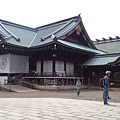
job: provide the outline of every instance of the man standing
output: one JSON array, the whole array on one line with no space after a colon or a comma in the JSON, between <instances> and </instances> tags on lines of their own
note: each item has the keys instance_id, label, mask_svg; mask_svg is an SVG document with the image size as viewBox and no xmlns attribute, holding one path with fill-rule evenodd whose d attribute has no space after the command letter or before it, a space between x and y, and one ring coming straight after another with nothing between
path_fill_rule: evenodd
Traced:
<instances>
[{"instance_id":1,"label":"man standing","mask_svg":"<svg viewBox=\"0 0 120 120\"><path fill-rule=\"evenodd\" d=\"M108 99L109 86L109 82L110 78L109 78L111 74L111 71L106 71L106 76L104 77L105 81L104 89L103 96L104 101L104 105L109 105L107 101ZM113 85L113 83L110 83L110 85Z\"/></svg>"},{"instance_id":2,"label":"man standing","mask_svg":"<svg viewBox=\"0 0 120 120\"><path fill-rule=\"evenodd\" d=\"M79 97L81 86L81 81L78 79L76 83L77 94Z\"/></svg>"}]
</instances>

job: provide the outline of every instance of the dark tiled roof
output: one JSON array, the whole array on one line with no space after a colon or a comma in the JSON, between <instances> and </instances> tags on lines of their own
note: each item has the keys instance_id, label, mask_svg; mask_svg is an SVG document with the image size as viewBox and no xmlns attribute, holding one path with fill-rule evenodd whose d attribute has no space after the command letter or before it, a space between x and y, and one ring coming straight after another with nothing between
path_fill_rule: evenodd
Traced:
<instances>
[{"instance_id":1,"label":"dark tiled roof","mask_svg":"<svg viewBox=\"0 0 120 120\"><path fill-rule=\"evenodd\" d=\"M97 50L93 44L86 31L83 25L82 20L80 16L77 16L70 18L60 21L46 25L36 28L31 28L24 26L9 22L1 20L0 21L0 29L4 34L6 36L5 38L5 42L9 44L9 43L15 45L23 47L27 47L31 48L32 47L36 47L42 45L48 44L55 41L52 39L52 35L54 35L58 40L63 38L66 39L62 36L65 36L65 38L68 33L70 34L75 31L78 26L80 26L82 30L83 34L83 41L85 38L86 45L87 43L89 47L83 46L84 45L79 45L72 43L68 42L58 41L61 42L63 44L67 44L65 45L73 47L76 49L78 49L86 51L93 53L101 54L104 53L104 52Z\"/></svg>"},{"instance_id":2,"label":"dark tiled roof","mask_svg":"<svg viewBox=\"0 0 120 120\"><path fill-rule=\"evenodd\" d=\"M117 35L116 38L113 38L109 37L109 39L105 39L105 38L102 40L98 40L97 38L97 41L93 41L93 43L96 47L97 49L110 53L120 53L120 46L119 48L120 44L120 39Z\"/></svg>"},{"instance_id":3,"label":"dark tiled roof","mask_svg":"<svg viewBox=\"0 0 120 120\"><path fill-rule=\"evenodd\" d=\"M116 62L118 62L116 61L120 59L120 54L105 54L103 55L97 55L91 58L84 63L83 66L93 66L102 65L106 65Z\"/></svg>"}]
</instances>

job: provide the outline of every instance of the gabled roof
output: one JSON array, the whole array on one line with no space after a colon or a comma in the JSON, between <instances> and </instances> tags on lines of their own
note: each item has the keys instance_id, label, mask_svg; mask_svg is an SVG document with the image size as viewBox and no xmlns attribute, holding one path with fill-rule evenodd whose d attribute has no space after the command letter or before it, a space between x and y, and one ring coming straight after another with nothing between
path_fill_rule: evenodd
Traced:
<instances>
[{"instance_id":1,"label":"gabled roof","mask_svg":"<svg viewBox=\"0 0 120 120\"><path fill-rule=\"evenodd\" d=\"M40 42L42 41L46 41L46 44L48 40L49 41L51 42L52 40L51 38L53 34L57 39L63 39L63 40L65 39L75 31L79 28L80 32L82 31L83 33L83 37L84 43L88 44L86 45L93 49L97 49L96 48L89 37L84 27L80 16L77 16L61 21L51 24L49 24L35 29L39 30L34 39L34 41L32 41L30 46L33 47L38 46L44 43Z\"/></svg>"},{"instance_id":2,"label":"gabled roof","mask_svg":"<svg viewBox=\"0 0 120 120\"><path fill-rule=\"evenodd\" d=\"M76 27L76 26L80 21L80 19L76 21L74 20L76 19L74 16L73 18L67 19L66 20L57 22L53 24L49 24L35 29L38 30L39 30L36 35L33 42L32 42L30 46L33 47L33 46L37 46L41 45L42 40L45 41L51 41L49 40L53 41L51 37L53 36L51 35L53 35L58 38L66 34Z\"/></svg>"},{"instance_id":3,"label":"gabled roof","mask_svg":"<svg viewBox=\"0 0 120 120\"><path fill-rule=\"evenodd\" d=\"M103 40L98 40L97 38L97 41L93 41L93 43L96 47L97 49L110 53L120 53L120 37L116 36L116 38L111 38L110 36L110 39L107 39L103 38Z\"/></svg>"},{"instance_id":4,"label":"gabled roof","mask_svg":"<svg viewBox=\"0 0 120 120\"><path fill-rule=\"evenodd\" d=\"M120 61L120 54L105 54L103 55L96 55L93 57L87 60L83 65L84 66L92 66L105 65L109 65L113 63L116 63Z\"/></svg>"},{"instance_id":5,"label":"gabled roof","mask_svg":"<svg viewBox=\"0 0 120 120\"><path fill-rule=\"evenodd\" d=\"M93 53L95 53L99 54L104 53L96 49L95 45L93 44L86 31L82 22L80 15L78 16L73 17L63 20L53 23L39 27L35 28L32 28L28 27L13 23L2 20L0 20L0 34L4 35L5 43L12 44L12 45L30 48L34 47L38 47L42 45L48 44L52 42L54 43L56 41L57 43L57 40L63 44L65 44L72 47L82 50L87 51ZM73 44L68 41L65 42L66 38L74 32L76 32L79 36L79 31L81 35L82 33L82 42L83 40L85 45L79 44L78 45L74 43ZM59 41L60 40L62 41ZM85 46L86 45L88 46Z\"/></svg>"}]
</instances>

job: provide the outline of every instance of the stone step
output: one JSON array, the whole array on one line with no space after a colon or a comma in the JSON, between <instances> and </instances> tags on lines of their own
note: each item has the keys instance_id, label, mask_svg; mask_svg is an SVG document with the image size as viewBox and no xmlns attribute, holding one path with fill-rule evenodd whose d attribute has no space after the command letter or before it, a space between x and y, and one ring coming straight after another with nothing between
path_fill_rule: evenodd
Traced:
<instances>
[{"instance_id":1,"label":"stone step","mask_svg":"<svg viewBox=\"0 0 120 120\"><path fill-rule=\"evenodd\" d=\"M29 88L18 85L1 85L1 88L12 91L17 92L27 92L38 91L30 88Z\"/></svg>"}]
</instances>

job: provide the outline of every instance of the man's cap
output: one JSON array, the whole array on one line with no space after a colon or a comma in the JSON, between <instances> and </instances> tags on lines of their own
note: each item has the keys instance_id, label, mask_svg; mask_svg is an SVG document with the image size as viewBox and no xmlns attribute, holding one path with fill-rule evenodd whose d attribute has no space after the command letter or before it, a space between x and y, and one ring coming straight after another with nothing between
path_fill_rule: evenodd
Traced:
<instances>
[{"instance_id":1,"label":"man's cap","mask_svg":"<svg viewBox=\"0 0 120 120\"><path fill-rule=\"evenodd\" d=\"M106 73L105 71L106 75L111 74L111 71L106 71Z\"/></svg>"}]
</instances>

